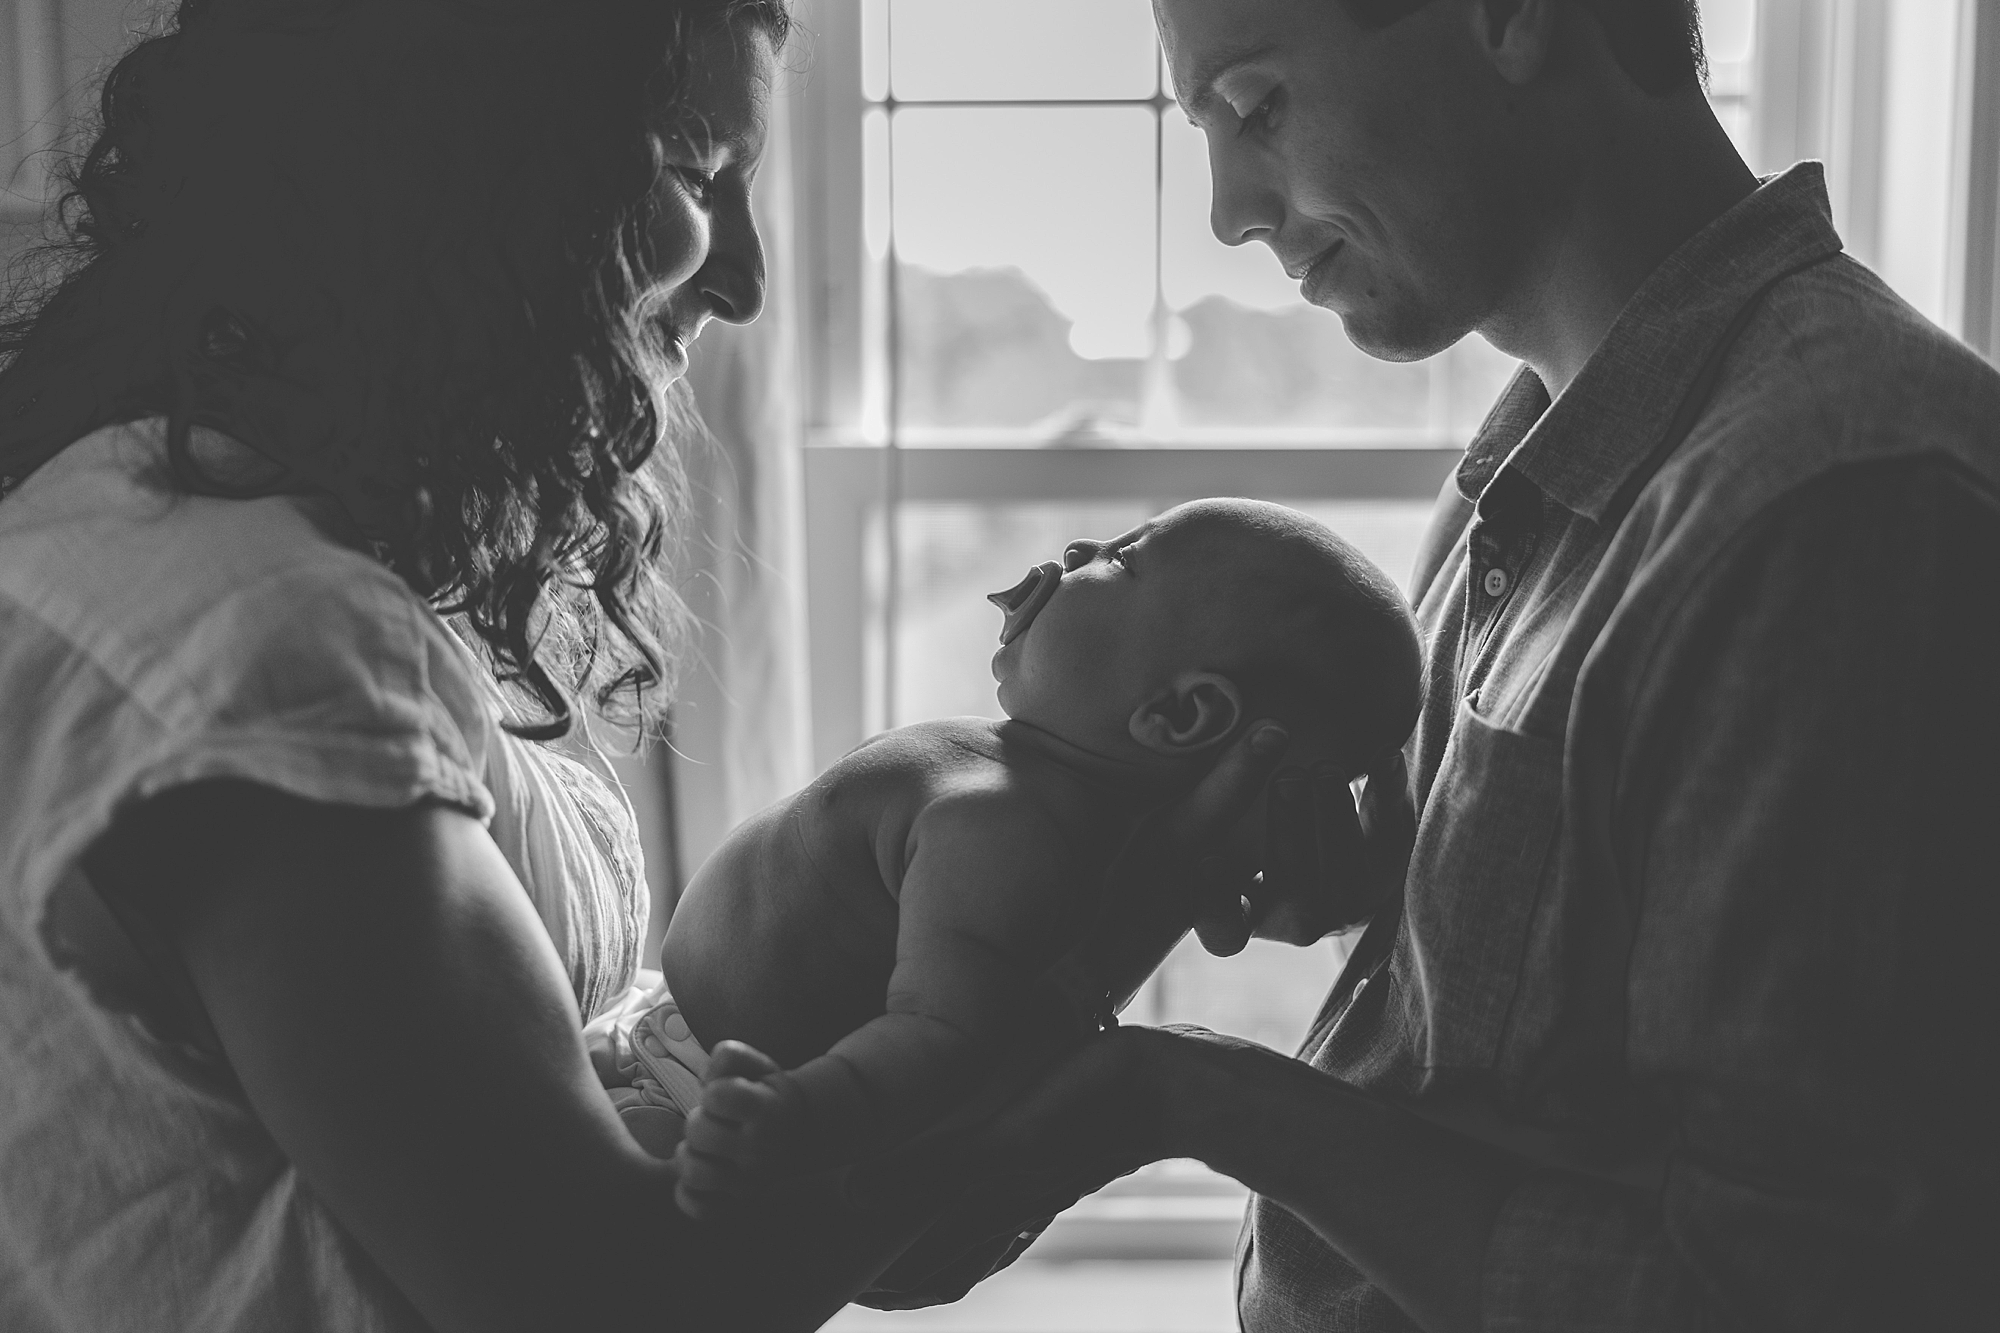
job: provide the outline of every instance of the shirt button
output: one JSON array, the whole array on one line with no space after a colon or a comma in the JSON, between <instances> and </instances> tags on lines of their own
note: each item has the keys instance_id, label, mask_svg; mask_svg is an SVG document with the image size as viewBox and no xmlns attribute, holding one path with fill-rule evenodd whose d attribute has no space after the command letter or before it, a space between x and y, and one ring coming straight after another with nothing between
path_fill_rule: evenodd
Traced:
<instances>
[{"instance_id":1,"label":"shirt button","mask_svg":"<svg viewBox=\"0 0 2000 1333\"><path fill-rule=\"evenodd\" d=\"M1504 594L1508 586L1508 575L1504 569L1496 566L1488 569L1483 578L1483 589L1487 596L1497 598Z\"/></svg>"}]
</instances>

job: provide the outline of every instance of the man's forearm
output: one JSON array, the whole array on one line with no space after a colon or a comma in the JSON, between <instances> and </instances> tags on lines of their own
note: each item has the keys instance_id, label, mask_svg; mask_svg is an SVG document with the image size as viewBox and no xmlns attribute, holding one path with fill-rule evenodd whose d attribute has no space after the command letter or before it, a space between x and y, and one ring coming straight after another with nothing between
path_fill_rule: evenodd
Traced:
<instances>
[{"instance_id":1,"label":"man's forearm","mask_svg":"<svg viewBox=\"0 0 2000 1333\"><path fill-rule=\"evenodd\" d=\"M1165 1132L1170 1153L1197 1158L1286 1207L1357 1266L1431 1333L1474 1333L1479 1329L1481 1276L1486 1247L1502 1203L1530 1168L1504 1152L1438 1128L1301 1063L1261 1047L1164 1035L1159 1057L1171 1065L1162 1087L1173 1089Z\"/></svg>"},{"instance_id":2,"label":"man's forearm","mask_svg":"<svg viewBox=\"0 0 2000 1333\"><path fill-rule=\"evenodd\" d=\"M845 1170L819 1174L788 1185L737 1216L699 1229L707 1254L675 1255L685 1270L705 1271L709 1280L686 1300L675 1299L672 1318L662 1329L686 1328L800 1330L819 1327L887 1270L957 1197L959 1185L940 1176L926 1182L927 1187L857 1208L847 1197Z\"/></svg>"}]
</instances>

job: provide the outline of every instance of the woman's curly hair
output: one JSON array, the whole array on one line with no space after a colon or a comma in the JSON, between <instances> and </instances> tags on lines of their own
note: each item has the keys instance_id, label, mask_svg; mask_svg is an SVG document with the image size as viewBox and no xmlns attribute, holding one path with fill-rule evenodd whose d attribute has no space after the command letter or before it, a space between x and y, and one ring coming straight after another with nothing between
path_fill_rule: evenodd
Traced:
<instances>
[{"instance_id":1,"label":"woman's curly hair","mask_svg":"<svg viewBox=\"0 0 2000 1333\"><path fill-rule=\"evenodd\" d=\"M444 614L456 616L499 679L545 716L510 728L540 740L566 733L579 694L616 721L643 722L669 693L687 615L663 568L663 546L681 513L683 476L672 438L694 424L683 390L670 391L649 292L664 264L651 242L664 136L682 117L697 44L719 30L783 42L790 24L784 0L186 0L108 71L89 148L63 165L52 238L15 285L0 325L0 496L69 441L111 422L165 415L176 482L192 492L237 494L195 462L193 429L211 426L251 444L281 438L300 475L358 475L346 505L381 554Z\"/></svg>"}]
</instances>

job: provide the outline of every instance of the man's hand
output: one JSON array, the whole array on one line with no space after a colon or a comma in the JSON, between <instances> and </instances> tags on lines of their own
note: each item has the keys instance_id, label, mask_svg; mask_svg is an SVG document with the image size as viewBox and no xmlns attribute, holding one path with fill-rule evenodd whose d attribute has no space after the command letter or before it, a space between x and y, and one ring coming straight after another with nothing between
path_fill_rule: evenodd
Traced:
<instances>
[{"instance_id":1,"label":"man's hand","mask_svg":"<svg viewBox=\"0 0 2000 1333\"><path fill-rule=\"evenodd\" d=\"M1257 854L1247 843L1231 847L1232 833L1251 811L1289 745L1289 735L1278 723L1255 721L1224 752L1212 770L1184 797L1144 819L1106 875L1105 899L1098 928L1063 962L1058 979L1071 991L1080 985L1089 991L1093 1010L1106 998L1120 1008L1203 916L1220 914L1224 897L1240 917L1240 887L1234 877L1224 886L1210 867L1228 864L1248 867L1242 879L1255 874Z\"/></svg>"},{"instance_id":2,"label":"man's hand","mask_svg":"<svg viewBox=\"0 0 2000 1333\"><path fill-rule=\"evenodd\" d=\"M739 1041L718 1042L704 1078L701 1102L690 1115L674 1159L680 1178L674 1195L682 1212L694 1219L709 1219L725 1208L727 1200L752 1194L787 1176L804 1155L803 1147L811 1132L810 1107L774 1061Z\"/></svg>"},{"instance_id":3,"label":"man's hand","mask_svg":"<svg viewBox=\"0 0 2000 1333\"><path fill-rule=\"evenodd\" d=\"M1303 946L1367 920L1401 888L1415 836L1416 818L1400 750L1367 776L1358 810L1347 781L1329 764L1278 767L1270 779L1261 848L1248 857L1241 846L1213 850L1196 863L1196 932L1210 953L1225 956L1239 952L1253 936ZM1240 790L1209 795L1218 806L1240 799ZM1219 767L1210 779L1243 780L1248 776Z\"/></svg>"},{"instance_id":4,"label":"man's hand","mask_svg":"<svg viewBox=\"0 0 2000 1333\"><path fill-rule=\"evenodd\" d=\"M968 1245L986 1237L1018 1233L1024 1220L1042 1220L1119 1176L1160 1157L1160 1113L1164 1098L1148 1054L1161 1041L1161 1030L1131 1026L1098 1035L1014 1089L996 1114L989 1111L976 1126L927 1135L882 1157L858 1165L849 1176L850 1198L870 1211L905 1211L912 1201L931 1198L940 1180L964 1182L954 1216L943 1228ZM951 1249L928 1236L933 1249Z\"/></svg>"}]
</instances>

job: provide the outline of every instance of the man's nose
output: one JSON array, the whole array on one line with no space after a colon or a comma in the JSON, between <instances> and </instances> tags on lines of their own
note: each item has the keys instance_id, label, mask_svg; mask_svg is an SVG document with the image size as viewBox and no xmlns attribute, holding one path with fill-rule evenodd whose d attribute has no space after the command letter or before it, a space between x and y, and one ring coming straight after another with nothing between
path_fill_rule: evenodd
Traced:
<instances>
[{"instance_id":1,"label":"man's nose","mask_svg":"<svg viewBox=\"0 0 2000 1333\"><path fill-rule=\"evenodd\" d=\"M1218 146L1211 140L1209 159L1211 171L1211 229L1220 243L1233 247L1255 240L1270 242L1284 222L1284 199L1247 155Z\"/></svg>"}]
</instances>

